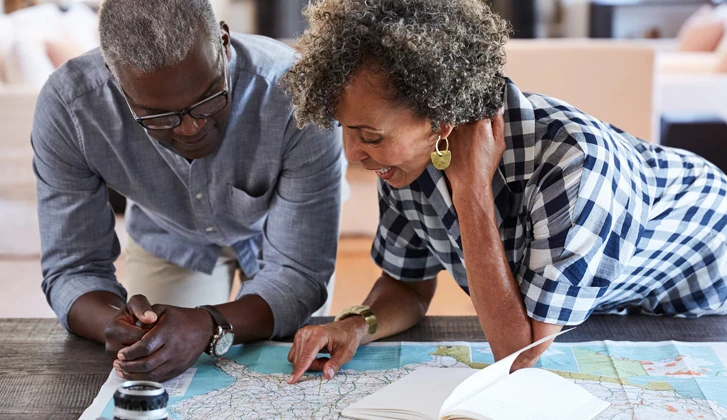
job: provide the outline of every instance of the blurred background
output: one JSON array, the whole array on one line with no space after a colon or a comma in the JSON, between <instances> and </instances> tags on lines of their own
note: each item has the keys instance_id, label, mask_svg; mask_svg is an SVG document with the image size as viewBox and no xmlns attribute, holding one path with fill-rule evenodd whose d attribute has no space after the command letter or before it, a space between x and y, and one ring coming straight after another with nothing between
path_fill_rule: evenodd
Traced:
<instances>
[{"instance_id":1,"label":"blurred background","mask_svg":"<svg viewBox=\"0 0 727 420\"><path fill-rule=\"evenodd\" d=\"M727 170L727 3L708 0L492 0L492 7L513 24L513 38L506 47L508 56L506 73L521 89L556 96L647 141L692 150ZM39 261L40 245L36 215L34 178L31 167L32 150L28 141L37 92L52 71L71 58L97 46L97 1L1 0L0 9L0 220L0 317L54 317L40 289L41 277ZM368 256L377 221L376 176L352 163L347 174L352 196L344 203L335 289L331 313L361 301L380 273ZM290 42L306 28L301 12L307 0L210 0L220 20L225 20L234 32L261 34ZM471 315L475 313L468 298L447 274L443 272L429 315ZM112 194L109 201L119 211L116 230L123 244L125 237L123 221L123 197ZM123 253L117 264L119 279L124 282Z\"/></svg>"}]
</instances>

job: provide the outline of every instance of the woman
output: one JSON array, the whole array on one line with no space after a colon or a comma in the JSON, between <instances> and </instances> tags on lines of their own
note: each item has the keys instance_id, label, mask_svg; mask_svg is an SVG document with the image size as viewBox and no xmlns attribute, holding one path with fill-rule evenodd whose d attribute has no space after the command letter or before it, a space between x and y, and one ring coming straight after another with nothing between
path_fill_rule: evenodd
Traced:
<instances>
[{"instance_id":1,"label":"woman","mask_svg":"<svg viewBox=\"0 0 727 420\"><path fill-rule=\"evenodd\" d=\"M510 28L480 0L320 0L307 9L311 27L300 40L301 59L282 81L293 97L297 122L330 128L336 121L342 125L346 157L379 175L380 223L371 254L383 272L364 302L367 308L351 308L331 324L300 329L288 356L295 368L289 382L297 382L306 370L320 370L330 379L353 355L360 344L405 330L423 318L435 290L437 273L446 268L469 295L497 360L566 326L580 324L592 313L640 312L687 317L727 313L727 176L694 154L649 144L556 99L522 92L503 75L504 51ZM521 355L513 369L534 364L549 342ZM323 347L332 358L315 359Z\"/></svg>"}]
</instances>

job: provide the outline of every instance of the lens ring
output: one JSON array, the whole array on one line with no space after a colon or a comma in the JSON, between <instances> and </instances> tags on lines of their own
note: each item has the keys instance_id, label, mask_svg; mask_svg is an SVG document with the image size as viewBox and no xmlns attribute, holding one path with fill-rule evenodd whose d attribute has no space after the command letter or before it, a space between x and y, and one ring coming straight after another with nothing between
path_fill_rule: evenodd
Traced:
<instances>
[{"instance_id":1,"label":"lens ring","mask_svg":"<svg viewBox=\"0 0 727 420\"><path fill-rule=\"evenodd\" d=\"M114 403L114 418L124 419L147 420L159 420L168 418L168 406L169 396L161 383L149 381L126 381L119 386L115 392L113 397Z\"/></svg>"},{"instance_id":2,"label":"lens ring","mask_svg":"<svg viewBox=\"0 0 727 420\"><path fill-rule=\"evenodd\" d=\"M157 382L149 381L125 381L120 387L126 395L141 396L154 396L163 394L165 391L163 385Z\"/></svg>"}]
</instances>

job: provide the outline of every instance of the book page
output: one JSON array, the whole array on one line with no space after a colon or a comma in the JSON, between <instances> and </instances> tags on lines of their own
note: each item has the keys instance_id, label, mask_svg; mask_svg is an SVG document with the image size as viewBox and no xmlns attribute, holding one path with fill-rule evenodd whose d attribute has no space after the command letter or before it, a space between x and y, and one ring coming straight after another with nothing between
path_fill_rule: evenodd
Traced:
<instances>
[{"instance_id":1,"label":"book page","mask_svg":"<svg viewBox=\"0 0 727 420\"><path fill-rule=\"evenodd\" d=\"M344 409L342 416L357 419L382 418L409 419L438 419L440 408L442 404L456 386L477 371L473 369L455 368L419 368L408 375Z\"/></svg>"},{"instance_id":2,"label":"book page","mask_svg":"<svg viewBox=\"0 0 727 420\"><path fill-rule=\"evenodd\" d=\"M545 420L568 419L591 419L607 408L610 404L596 397L578 385L549 371L535 368L518 370L485 390L460 403L444 415L444 419L465 417L476 419L502 419L525 420L540 419Z\"/></svg>"},{"instance_id":3,"label":"book page","mask_svg":"<svg viewBox=\"0 0 727 420\"><path fill-rule=\"evenodd\" d=\"M573 328L552 334L537 341L519 350L472 375L455 388L451 395L445 401L441 408L440 415L455 408L457 405L508 376L513 363L519 354L529 349L554 338L573 329Z\"/></svg>"}]
</instances>

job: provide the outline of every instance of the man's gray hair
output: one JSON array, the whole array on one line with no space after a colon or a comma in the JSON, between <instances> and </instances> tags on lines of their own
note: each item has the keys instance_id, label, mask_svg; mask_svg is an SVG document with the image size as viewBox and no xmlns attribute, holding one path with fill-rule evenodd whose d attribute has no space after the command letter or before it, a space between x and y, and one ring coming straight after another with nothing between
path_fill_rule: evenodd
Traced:
<instances>
[{"instance_id":1,"label":"man's gray hair","mask_svg":"<svg viewBox=\"0 0 727 420\"><path fill-rule=\"evenodd\" d=\"M189 54L199 37L206 36L212 41L217 42L219 29L212 7L209 0L103 0L99 14L99 34L102 54L111 71L116 75L118 67L129 66L138 72L147 73L170 68L178 64Z\"/></svg>"}]
</instances>

